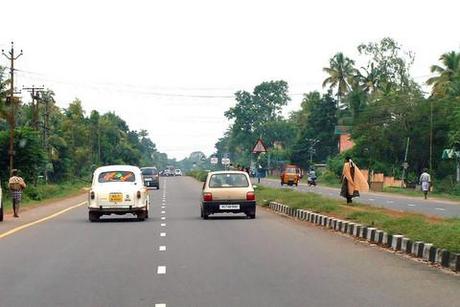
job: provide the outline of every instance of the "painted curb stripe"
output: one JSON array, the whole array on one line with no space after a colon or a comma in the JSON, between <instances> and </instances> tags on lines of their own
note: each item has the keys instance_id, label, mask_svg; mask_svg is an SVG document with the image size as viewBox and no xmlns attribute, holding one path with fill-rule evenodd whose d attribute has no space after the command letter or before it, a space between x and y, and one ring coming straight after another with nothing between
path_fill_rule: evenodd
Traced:
<instances>
[{"instance_id":1,"label":"painted curb stripe","mask_svg":"<svg viewBox=\"0 0 460 307\"><path fill-rule=\"evenodd\" d=\"M23 225L19 226L1 234L0 235L0 239L4 238L22 230L26 229L30 227L44 222L54 218L67 212L71 210L81 206L87 203L87 200L76 205L67 208L62 210L43 218Z\"/></svg>"}]
</instances>

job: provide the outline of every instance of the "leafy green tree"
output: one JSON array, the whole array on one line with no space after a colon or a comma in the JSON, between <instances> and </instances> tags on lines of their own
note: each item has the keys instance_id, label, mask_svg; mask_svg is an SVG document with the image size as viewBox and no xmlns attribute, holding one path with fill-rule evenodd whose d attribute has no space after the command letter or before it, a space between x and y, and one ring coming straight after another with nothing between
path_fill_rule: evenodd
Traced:
<instances>
[{"instance_id":1,"label":"leafy green tree","mask_svg":"<svg viewBox=\"0 0 460 307\"><path fill-rule=\"evenodd\" d=\"M232 157L235 163L249 165L251 157L250 151L258 138L267 136L271 133L268 129L268 123L280 120L282 107L286 105L290 99L288 95L288 84L284 81L271 81L269 82L264 82L255 87L252 94L245 91L239 91L235 93L236 105L225 112L225 116L233 122L228 132L228 137L225 147L232 153Z\"/></svg>"},{"instance_id":2,"label":"leafy green tree","mask_svg":"<svg viewBox=\"0 0 460 307\"><path fill-rule=\"evenodd\" d=\"M368 73L367 76L371 76L373 80L377 81L372 83L375 85L375 89L381 92L385 95L393 91L396 91L404 87L412 87L414 83L410 75L410 68L414 60L414 56L412 52L404 51L400 45L394 40L391 38L387 37L378 42L370 42L366 44L362 44L358 46L358 50L361 55L369 57L368 65L366 69Z\"/></svg>"},{"instance_id":3,"label":"leafy green tree","mask_svg":"<svg viewBox=\"0 0 460 307\"><path fill-rule=\"evenodd\" d=\"M293 146L291 160L296 163L305 167L309 165L310 155L317 161L325 162L327 158L337 153L337 137L334 133L335 127L337 123L337 103L330 92L322 96L317 92L312 92L305 95L302 103L302 107L308 109L308 116L304 130L299 132L295 145Z\"/></svg>"}]
</instances>

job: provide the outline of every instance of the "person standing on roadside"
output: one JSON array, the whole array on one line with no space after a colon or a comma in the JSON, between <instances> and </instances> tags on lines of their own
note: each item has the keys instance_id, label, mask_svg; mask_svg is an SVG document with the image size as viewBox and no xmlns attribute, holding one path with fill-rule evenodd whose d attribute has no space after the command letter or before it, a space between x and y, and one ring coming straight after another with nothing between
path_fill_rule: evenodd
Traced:
<instances>
[{"instance_id":1,"label":"person standing on roadside","mask_svg":"<svg viewBox=\"0 0 460 307\"><path fill-rule=\"evenodd\" d=\"M13 207L14 217L19 217L18 213L19 213L20 204L22 197L22 192L26 187L26 185L23 178L19 176L18 177L18 173L17 169L13 169L11 173L12 175L9 180L9 182L8 186L10 191L12 202Z\"/></svg>"},{"instance_id":2,"label":"person standing on roadside","mask_svg":"<svg viewBox=\"0 0 460 307\"><path fill-rule=\"evenodd\" d=\"M427 168L424 168L419 180L420 186L421 184L421 189L424 194L424 198L427 199L427 196L431 186L431 177L429 173Z\"/></svg>"},{"instance_id":3,"label":"person standing on roadside","mask_svg":"<svg viewBox=\"0 0 460 307\"><path fill-rule=\"evenodd\" d=\"M342 177L342 185L340 195L346 199L348 203L352 203L352 197L360 197L360 191L368 191L369 187L367 181L359 169L350 157L346 156L343 168Z\"/></svg>"}]
</instances>

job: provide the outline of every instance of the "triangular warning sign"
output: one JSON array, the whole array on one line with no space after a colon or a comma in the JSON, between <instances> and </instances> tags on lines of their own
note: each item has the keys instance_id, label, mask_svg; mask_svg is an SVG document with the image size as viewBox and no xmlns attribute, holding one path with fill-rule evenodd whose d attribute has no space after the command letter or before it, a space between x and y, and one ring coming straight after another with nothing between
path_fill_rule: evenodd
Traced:
<instances>
[{"instance_id":1,"label":"triangular warning sign","mask_svg":"<svg viewBox=\"0 0 460 307\"><path fill-rule=\"evenodd\" d=\"M256 154L257 153L267 152L266 146L265 145L262 140L263 139L258 139L258 140L254 147L253 148L252 153Z\"/></svg>"}]
</instances>

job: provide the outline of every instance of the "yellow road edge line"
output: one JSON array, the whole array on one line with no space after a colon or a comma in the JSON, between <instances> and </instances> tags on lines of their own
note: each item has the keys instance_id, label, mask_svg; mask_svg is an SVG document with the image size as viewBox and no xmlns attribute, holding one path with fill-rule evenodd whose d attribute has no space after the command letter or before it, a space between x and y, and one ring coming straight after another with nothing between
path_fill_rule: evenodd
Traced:
<instances>
[{"instance_id":1,"label":"yellow road edge line","mask_svg":"<svg viewBox=\"0 0 460 307\"><path fill-rule=\"evenodd\" d=\"M87 201L85 201L67 208L57 212L48 216L32 222L19 226L1 234L0 235L0 239L4 238L13 234L20 231L40 223L42 223L65 213L66 212L81 206L87 203Z\"/></svg>"}]
</instances>

